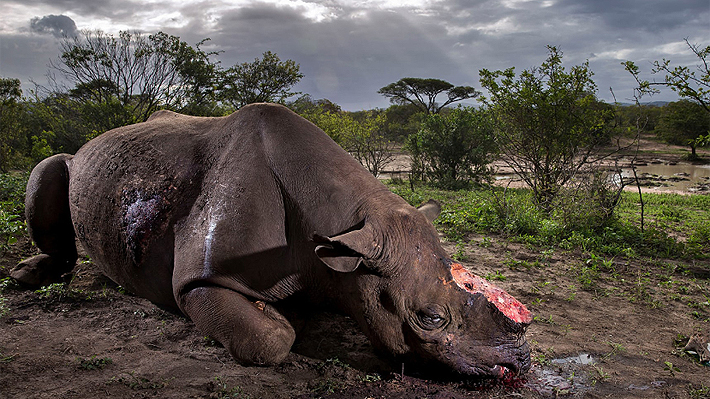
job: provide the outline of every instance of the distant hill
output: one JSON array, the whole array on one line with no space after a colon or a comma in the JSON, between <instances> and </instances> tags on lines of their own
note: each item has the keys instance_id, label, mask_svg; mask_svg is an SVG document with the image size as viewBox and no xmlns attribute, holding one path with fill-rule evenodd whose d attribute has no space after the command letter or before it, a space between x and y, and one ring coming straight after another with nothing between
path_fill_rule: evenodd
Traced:
<instances>
[{"instance_id":1,"label":"distant hill","mask_svg":"<svg viewBox=\"0 0 710 399\"><path fill-rule=\"evenodd\" d=\"M644 106L649 106L662 107L670 103L669 101L654 101L652 102L644 102L640 104ZM625 103L621 102L623 103L619 103L619 105L624 106L632 106L637 104L631 103Z\"/></svg>"}]
</instances>

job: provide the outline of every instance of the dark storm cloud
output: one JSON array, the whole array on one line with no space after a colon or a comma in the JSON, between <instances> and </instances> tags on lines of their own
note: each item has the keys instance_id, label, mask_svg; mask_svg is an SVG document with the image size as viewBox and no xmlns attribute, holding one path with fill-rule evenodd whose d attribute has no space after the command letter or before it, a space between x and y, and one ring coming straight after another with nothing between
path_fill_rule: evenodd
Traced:
<instances>
[{"instance_id":1,"label":"dark storm cloud","mask_svg":"<svg viewBox=\"0 0 710 399\"><path fill-rule=\"evenodd\" d=\"M37 17L33 18L30 22L30 30L37 33L49 33L59 38L66 37L74 37L78 35L78 31L75 22L70 18L64 15L48 15L41 18Z\"/></svg>"},{"instance_id":2,"label":"dark storm cloud","mask_svg":"<svg viewBox=\"0 0 710 399\"><path fill-rule=\"evenodd\" d=\"M693 65L693 56L688 54L682 40L688 36L691 42L707 45L710 41L707 23L710 13L707 0L447 0L420 2L415 7L375 0L357 3L344 0L309 0L286 2L267 0L236 3L228 0L205 0L198 4L163 0L149 2L97 0L21 0L6 0L17 4L46 5L47 12L35 14L70 14L82 28L88 26L116 33L112 26L129 27L149 33L159 30L176 36L193 45L206 37L212 39L201 47L209 51L223 51L216 57L223 67L254 60L267 50L277 53L282 60L291 59L299 63L305 76L295 89L319 98L327 98L350 110L388 106L387 100L376 93L378 89L405 76L441 78L458 85L469 85L479 88L478 71L483 68L494 70L516 67L517 72L542 64L547 55L546 45L558 46L564 53L564 62L568 67L589 60L600 90L599 96L609 101L608 87L613 86L620 99L629 98L633 80L619 63L631 59L648 72L650 61L666 57L681 65ZM46 50L33 64L42 66L59 52L56 48ZM19 46L1 56L22 58L24 47ZM57 34L48 26L39 25L36 30ZM51 35L33 36L57 42ZM95 25L98 17L105 26ZM9 68L4 60L3 72Z\"/></svg>"},{"instance_id":3,"label":"dark storm cloud","mask_svg":"<svg viewBox=\"0 0 710 399\"><path fill-rule=\"evenodd\" d=\"M327 97L349 109L360 107L388 106L387 100L377 93L378 89L405 76L436 77L449 80L456 84L474 84L467 66L463 68L447 55L447 50L453 43L443 45L430 37L446 37L445 27L437 21L418 18L407 13L373 9L364 11L341 8L319 22L305 16L303 9L259 3L224 13L219 17L216 30L209 34L214 45L224 51L220 56L223 67L252 60L268 50L274 51L283 59L292 59L299 63L305 76L297 90L308 93L317 98ZM171 31L184 39L190 28L186 27L183 32ZM191 37L188 41L197 41L198 37Z\"/></svg>"},{"instance_id":4,"label":"dark storm cloud","mask_svg":"<svg viewBox=\"0 0 710 399\"><path fill-rule=\"evenodd\" d=\"M600 21L604 23L605 27L625 31L638 29L649 32L656 32L663 30L682 28L692 23L704 23L707 29L708 18L710 14L710 3L706 0L647 0L643 1L625 0L597 0L593 1L577 0L562 0L559 4L560 9L565 13L577 13L583 15L589 15L598 16Z\"/></svg>"}]
</instances>

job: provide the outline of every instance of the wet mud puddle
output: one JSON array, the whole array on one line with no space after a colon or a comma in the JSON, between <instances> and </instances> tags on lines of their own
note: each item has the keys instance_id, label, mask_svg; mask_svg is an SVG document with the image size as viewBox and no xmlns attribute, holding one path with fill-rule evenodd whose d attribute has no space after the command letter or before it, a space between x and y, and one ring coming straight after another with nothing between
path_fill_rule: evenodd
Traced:
<instances>
[{"instance_id":1,"label":"wet mud puddle","mask_svg":"<svg viewBox=\"0 0 710 399\"><path fill-rule=\"evenodd\" d=\"M526 388L533 390L546 397L555 397L559 395L574 394L578 394L592 389L593 382L589 376L594 370L595 360L590 354L582 353L577 356L573 356L564 358L554 359L543 365L534 363L528 373L527 381L522 385Z\"/></svg>"}]
</instances>

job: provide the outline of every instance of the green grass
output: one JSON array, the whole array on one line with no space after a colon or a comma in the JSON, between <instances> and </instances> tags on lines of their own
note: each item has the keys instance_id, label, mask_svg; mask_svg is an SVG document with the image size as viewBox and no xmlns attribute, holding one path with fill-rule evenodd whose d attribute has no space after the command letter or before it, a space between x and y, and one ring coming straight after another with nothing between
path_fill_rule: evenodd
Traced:
<instances>
[{"instance_id":1,"label":"green grass","mask_svg":"<svg viewBox=\"0 0 710 399\"><path fill-rule=\"evenodd\" d=\"M644 194L644 230L641 229L641 213L637 193L624 192L613 216L599 225L583 217L569 218L569 212L575 209L556 212L548 215L540 211L534 203L529 189L507 189L484 187L455 191L444 190L426 186L415 187L414 192L409 185L390 183L391 190L415 206L431 198L438 200L443 206L442 213L435 223L448 241L455 242L469 242L471 234L499 234L513 241L546 248L555 247L565 250L580 249L585 252L608 256L701 259L710 258L710 195Z\"/></svg>"},{"instance_id":2,"label":"green grass","mask_svg":"<svg viewBox=\"0 0 710 399\"><path fill-rule=\"evenodd\" d=\"M16 242L18 238L26 234L26 227L24 219L24 204L25 190L29 173L0 173L0 250L4 250Z\"/></svg>"}]
</instances>

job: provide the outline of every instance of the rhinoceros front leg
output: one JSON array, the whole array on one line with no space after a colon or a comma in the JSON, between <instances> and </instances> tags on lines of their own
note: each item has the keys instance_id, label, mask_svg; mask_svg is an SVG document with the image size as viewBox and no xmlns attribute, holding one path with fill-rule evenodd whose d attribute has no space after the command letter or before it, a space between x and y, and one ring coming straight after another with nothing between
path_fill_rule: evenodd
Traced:
<instances>
[{"instance_id":1,"label":"rhinoceros front leg","mask_svg":"<svg viewBox=\"0 0 710 399\"><path fill-rule=\"evenodd\" d=\"M193 321L199 330L217 340L224 345L238 362L245 364L267 365L280 363L288 354L295 339L295 331L288 321L270 305L263 302L253 302L242 295L230 289L214 286L206 286L192 289L181 300L181 308Z\"/></svg>"}]
</instances>

